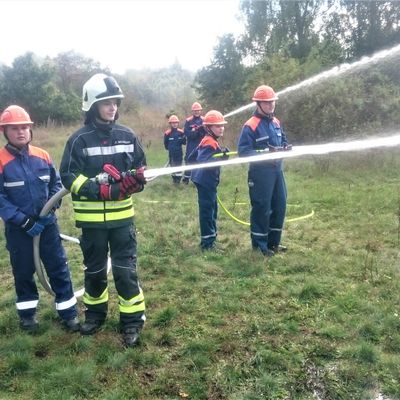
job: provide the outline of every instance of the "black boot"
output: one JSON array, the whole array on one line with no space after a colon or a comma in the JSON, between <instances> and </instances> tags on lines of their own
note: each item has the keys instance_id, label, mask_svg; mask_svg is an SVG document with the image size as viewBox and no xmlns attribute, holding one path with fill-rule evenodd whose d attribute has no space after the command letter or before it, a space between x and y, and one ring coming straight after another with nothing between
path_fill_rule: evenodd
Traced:
<instances>
[{"instance_id":1,"label":"black boot","mask_svg":"<svg viewBox=\"0 0 400 400\"><path fill-rule=\"evenodd\" d=\"M257 247L259 246L253 246L253 251L259 251L266 257L272 257L276 254L275 253L273 250Z\"/></svg>"},{"instance_id":2,"label":"black boot","mask_svg":"<svg viewBox=\"0 0 400 400\"><path fill-rule=\"evenodd\" d=\"M31 317L23 318L21 316L20 321L20 328L25 331L32 332L38 331L37 330L39 325L35 315Z\"/></svg>"},{"instance_id":3,"label":"black boot","mask_svg":"<svg viewBox=\"0 0 400 400\"><path fill-rule=\"evenodd\" d=\"M279 246L273 246L269 249L271 250L275 252L276 253L281 252L285 252L289 249L287 247L282 245L277 245Z\"/></svg>"},{"instance_id":4,"label":"black boot","mask_svg":"<svg viewBox=\"0 0 400 400\"><path fill-rule=\"evenodd\" d=\"M132 328L124 328L122 332L123 338L124 343L126 347L134 347L138 345L139 344L140 334L140 329L135 327L130 327Z\"/></svg>"},{"instance_id":5,"label":"black boot","mask_svg":"<svg viewBox=\"0 0 400 400\"><path fill-rule=\"evenodd\" d=\"M80 327L80 331L82 335L92 335L98 331L101 327L103 325L104 321L100 320L87 319Z\"/></svg>"},{"instance_id":6,"label":"black boot","mask_svg":"<svg viewBox=\"0 0 400 400\"><path fill-rule=\"evenodd\" d=\"M78 318L76 316L75 318L67 320L63 320L63 322L62 323L65 330L71 333L74 333L80 331L80 323Z\"/></svg>"}]
</instances>

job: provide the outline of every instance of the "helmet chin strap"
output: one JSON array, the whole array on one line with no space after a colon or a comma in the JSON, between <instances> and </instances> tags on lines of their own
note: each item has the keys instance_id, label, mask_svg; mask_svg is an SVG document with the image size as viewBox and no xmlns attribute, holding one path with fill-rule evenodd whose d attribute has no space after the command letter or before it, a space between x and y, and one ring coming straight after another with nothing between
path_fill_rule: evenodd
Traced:
<instances>
[{"instance_id":1,"label":"helmet chin strap","mask_svg":"<svg viewBox=\"0 0 400 400\"><path fill-rule=\"evenodd\" d=\"M257 102L257 106L258 106L262 113L263 114L268 118L272 119L274 115L274 112L270 113L265 112L262 106L261 102Z\"/></svg>"},{"instance_id":2,"label":"helmet chin strap","mask_svg":"<svg viewBox=\"0 0 400 400\"><path fill-rule=\"evenodd\" d=\"M214 139L218 139L218 136L216 135L215 134L210 127L206 125L205 127L208 134L212 136Z\"/></svg>"},{"instance_id":3,"label":"helmet chin strap","mask_svg":"<svg viewBox=\"0 0 400 400\"><path fill-rule=\"evenodd\" d=\"M25 146L32 142L33 138L33 131L34 130L30 129L30 138L28 142L23 146ZM11 144L6 132L6 127L4 127L4 129L3 133L5 138L9 144Z\"/></svg>"}]
</instances>

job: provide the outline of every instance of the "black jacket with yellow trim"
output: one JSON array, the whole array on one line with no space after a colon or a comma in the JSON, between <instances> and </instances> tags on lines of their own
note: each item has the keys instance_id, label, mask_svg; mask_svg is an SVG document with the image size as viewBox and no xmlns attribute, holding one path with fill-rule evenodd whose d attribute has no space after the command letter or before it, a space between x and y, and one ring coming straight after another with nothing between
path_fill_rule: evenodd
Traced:
<instances>
[{"instance_id":1,"label":"black jacket with yellow trim","mask_svg":"<svg viewBox=\"0 0 400 400\"><path fill-rule=\"evenodd\" d=\"M84 126L70 136L65 147L60 168L60 174L63 186L71 192L77 227L86 227L111 228L125 225L131 222L133 214L133 204L130 196L125 199L114 201L105 201L100 198L99 191L99 184L91 179L103 171L104 164L111 164L122 172L141 167L146 165L146 158L141 143L132 130L125 126L114 123L109 125L103 124L91 123Z\"/></svg>"}]
</instances>

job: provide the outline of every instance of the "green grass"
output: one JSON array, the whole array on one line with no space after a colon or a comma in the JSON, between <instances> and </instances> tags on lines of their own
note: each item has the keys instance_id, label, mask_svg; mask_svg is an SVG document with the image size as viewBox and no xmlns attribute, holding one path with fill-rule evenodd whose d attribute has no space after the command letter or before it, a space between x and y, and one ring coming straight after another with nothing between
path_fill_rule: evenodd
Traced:
<instances>
[{"instance_id":1,"label":"green grass","mask_svg":"<svg viewBox=\"0 0 400 400\"><path fill-rule=\"evenodd\" d=\"M104 329L93 337L66 334L57 322L51 297L42 290L39 314L41 330L33 337L19 331L14 304L13 282L3 236L0 245L0 399L100 399L211 399L247 400L254 399L332 399L377 399L379 392L392 399L400 399L400 321L399 272L400 190L398 177L400 153L395 149L317 158L293 159L285 162L289 198L288 219L315 212L313 217L286 224L283 241L289 248L289 253L266 259L251 250L248 227L232 220L219 208L219 253L202 253L199 249L199 236L197 199L194 185L173 187L170 176L159 178L148 184L144 192L134 196L138 237L139 272L146 299L147 319L140 348L123 349L118 329L117 296L110 276L110 310ZM224 205L236 216L247 222L249 209L246 182L246 165L223 168L219 193ZM68 243L67 247L75 288L82 286L82 258L78 246ZM69 198L65 197L59 215L63 233L79 237L79 231L74 227ZM165 164L166 154L154 138L147 147L150 168ZM58 164L67 131L53 137L54 159ZM37 143L49 141L38 134Z\"/></svg>"}]
</instances>

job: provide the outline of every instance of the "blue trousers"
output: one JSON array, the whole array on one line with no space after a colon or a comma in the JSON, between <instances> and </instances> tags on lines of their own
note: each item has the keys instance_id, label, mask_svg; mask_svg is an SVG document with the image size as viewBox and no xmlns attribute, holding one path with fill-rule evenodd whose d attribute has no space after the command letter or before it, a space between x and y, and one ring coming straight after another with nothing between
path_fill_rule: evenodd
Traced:
<instances>
[{"instance_id":1,"label":"blue trousers","mask_svg":"<svg viewBox=\"0 0 400 400\"><path fill-rule=\"evenodd\" d=\"M217 219L218 209L217 196L217 192L216 188L214 189L205 187L195 182L197 189L198 194L199 214L200 229L201 235L201 240L200 245L202 249L206 249L212 247L216 239L217 235Z\"/></svg>"},{"instance_id":2,"label":"blue trousers","mask_svg":"<svg viewBox=\"0 0 400 400\"><path fill-rule=\"evenodd\" d=\"M174 166L181 166L183 161L183 156L182 152L169 152L169 163L171 167ZM182 173L180 171L179 173L175 173L171 174L173 182L175 183L179 183L180 182L182 177Z\"/></svg>"},{"instance_id":3,"label":"blue trousers","mask_svg":"<svg viewBox=\"0 0 400 400\"><path fill-rule=\"evenodd\" d=\"M15 283L15 288L17 297L16 301L16 305L19 316L23 318L28 318L34 315L36 312L39 296L34 277L35 269L33 258L33 239L19 227L11 224L6 224L5 231L7 248L10 254L10 260ZM50 285L55 294L55 307L60 317L65 320L71 319L77 316L76 299L74 295L69 269L65 252L60 239L58 225L55 223L45 227L41 235L39 249L42 262L48 276Z\"/></svg>"},{"instance_id":4,"label":"blue trousers","mask_svg":"<svg viewBox=\"0 0 400 400\"><path fill-rule=\"evenodd\" d=\"M271 166L266 168L250 170L248 176L249 193L251 202L250 229L252 244L253 248L258 248L263 251L276 247L280 244L284 220L285 218L287 194L285 181L283 173L280 167Z\"/></svg>"}]
</instances>

